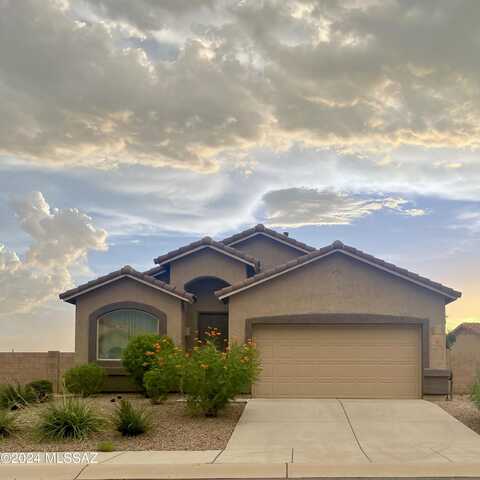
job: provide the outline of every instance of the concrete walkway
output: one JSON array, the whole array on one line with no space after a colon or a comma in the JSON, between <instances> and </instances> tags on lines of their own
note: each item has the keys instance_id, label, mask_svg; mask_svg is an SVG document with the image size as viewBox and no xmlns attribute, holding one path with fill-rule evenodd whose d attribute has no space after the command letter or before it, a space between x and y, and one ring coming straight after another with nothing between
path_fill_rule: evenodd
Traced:
<instances>
[{"instance_id":1,"label":"concrete walkway","mask_svg":"<svg viewBox=\"0 0 480 480\"><path fill-rule=\"evenodd\" d=\"M312 463L325 465L400 464L424 464L473 463L480 462L480 436L465 426L436 405L425 400L289 400L251 399L248 403L226 449L217 459L215 463L275 463L279 462L308 464Z\"/></svg>"}]
</instances>

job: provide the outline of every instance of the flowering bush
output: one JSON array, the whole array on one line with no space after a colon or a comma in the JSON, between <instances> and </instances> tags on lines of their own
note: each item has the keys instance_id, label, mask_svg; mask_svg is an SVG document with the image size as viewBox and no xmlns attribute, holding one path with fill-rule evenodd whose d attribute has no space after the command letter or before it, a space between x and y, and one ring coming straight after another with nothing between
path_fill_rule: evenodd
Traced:
<instances>
[{"instance_id":1,"label":"flowering bush","mask_svg":"<svg viewBox=\"0 0 480 480\"><path fill-rule=\"evenodd\" d=\"M155 348L156 343L165 339L164 343L168 342L173 346L172 340L168 337L160 337L159 335L151 334L147 334L143 335L139 335L131 338L128 343L122 354L122 364L131 375L133 380L140 388L144 389L143 379L145 372L149 370L155 363L154 354L148 352L153 352Z\"/></svg>"},{"instance_id":2,"label":"flowering bush","mask_svg":"<svg viewBox=\"0 0 480 480\"><path fill-rule=\"evenodd\" d=\"M149 363L150 369L144 374L144 386L148 397L155 403L160 402L165 400L169 392L181 390L181 382L183 375L183 371L185 364L185 352L180 348L176 347L170 342L164 338L160 341L155 343L153 351L147 351L146 353L153 361Z\"/></svg>"},{"instance_id":3,"label":"flowering bush","mask_svg":"<svg viewBox=\"0 0 480 480\"><path fill-rule=\"evenodd\" d=\"M260 367L257 350L254 343L250 341L243 345L234 344L223 353L214 342L220 336L220 332L215 328L206 333L208 337L206 343L195 346L191 355L186 359L183 378L183 388L187 398L187 405L193 413L202 413L206 416L211 417L217 416L219 410L223 409L235 396L247 390L257 378L260 371Z\"/></svg>"}]
</instances>

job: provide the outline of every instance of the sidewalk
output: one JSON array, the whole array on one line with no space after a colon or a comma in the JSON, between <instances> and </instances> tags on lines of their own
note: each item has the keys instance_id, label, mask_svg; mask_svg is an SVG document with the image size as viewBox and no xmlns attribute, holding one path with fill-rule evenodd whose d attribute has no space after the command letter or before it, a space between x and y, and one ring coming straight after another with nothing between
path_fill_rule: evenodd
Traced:
<instances>
[{"instance_id":1,"label":"sidewalk","mask_svg":"<svg viewBox=\"0 0 480 480\"><path fill-rule=\"evenodd\" d=\"M0 464L0 480L137 480L242 479L277 479L300 478L307 479L324 478L336 479L347 478L403 478L408 479L463 478L480 479L480 457L478 463L432 463L389 464L373 463L369 464L339 463L329 465L324 463L293 463L276 461L257 463L255 457L251 458L250 463L217 463L222 450L209 450L205 451L135 451L100 453L93 459L94 463L72 464L60 463L52 464L51 458L39 457L42 463L26 464Z\"/></svg>"}]
</instances>

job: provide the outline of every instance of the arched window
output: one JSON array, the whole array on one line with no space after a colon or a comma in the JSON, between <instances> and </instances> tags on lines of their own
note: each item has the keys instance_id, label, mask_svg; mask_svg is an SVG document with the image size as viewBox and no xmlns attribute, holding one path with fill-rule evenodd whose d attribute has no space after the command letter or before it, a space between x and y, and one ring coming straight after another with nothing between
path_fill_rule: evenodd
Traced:
<instances>
[{"instance_id":1,"label":"arched window","mask_svg":"<svg viewBox=\"0 0 480 480\"><path fill-rule=\"evenodd\" d=\"M134 309L118 309L100 316L97 320L97 360L120 360L122 352L131 337L143 334L154 333L159 333L159 319L155 316L142 310Z\"/></svg>"}]
</instances>

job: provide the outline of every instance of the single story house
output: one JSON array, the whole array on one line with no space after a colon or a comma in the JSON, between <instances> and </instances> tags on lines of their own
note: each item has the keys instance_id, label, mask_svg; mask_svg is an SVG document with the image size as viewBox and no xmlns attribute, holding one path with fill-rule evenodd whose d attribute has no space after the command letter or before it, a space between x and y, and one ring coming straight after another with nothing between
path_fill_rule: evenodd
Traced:
<instances>
[{"instance_id":1,"label":"single story house","mask_svg":"<svg viewBox=\"0 0 480 480\"><path fill-rule=\"evenodd\" d=\"M228 342L241 342L254 337L261 356L263 371L252 392L255 397L419 398L426 394L447 394L449 373L446 362L445 327L445 305L460 297L461 293L337 241L319 250L260 224L220 241L205 238L155 258L156 267L141 273L128 266L61 294L59 298L76 306L76 361L80 363L92 361L107 367L110 375L118 378L126 374L121 367L121 352L130 336L143 332L167 333L178 344L190 349L198 336L201 340L207 327L218 327Z\"/></svg>"},{"instance_id":2,"label":"single story house","mask_svg":"<svg viewBox=\"0 0 480 480\"><path fill-rule=\"evenodd\" d=\"M472 385L480 374L480 323L466 322L459 325L448 334L452 339L452 344L448 352L448 365L452 372L454 393L463 394L470 393Z\"/></svg>"}]
</instances>

